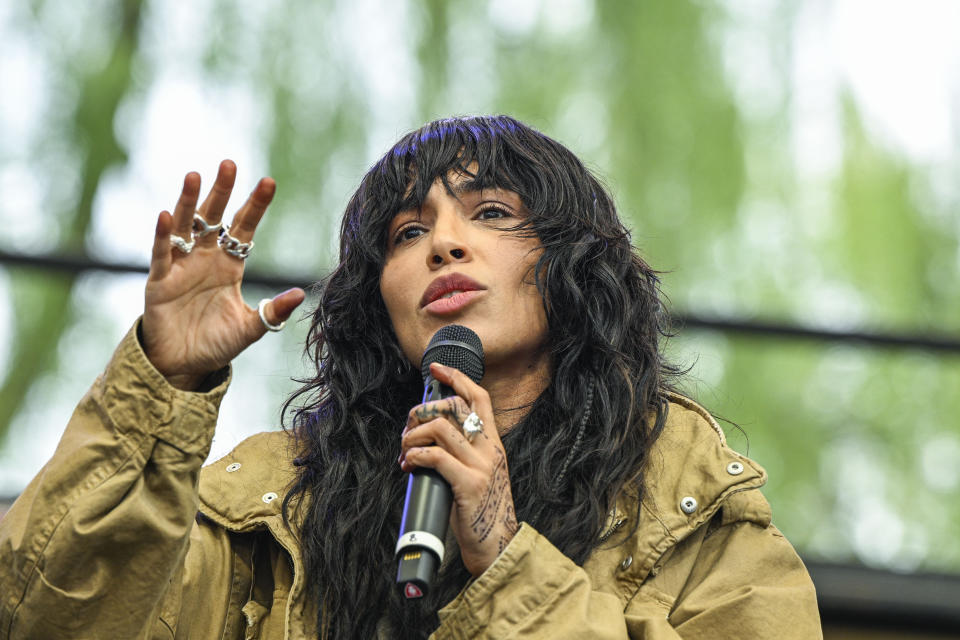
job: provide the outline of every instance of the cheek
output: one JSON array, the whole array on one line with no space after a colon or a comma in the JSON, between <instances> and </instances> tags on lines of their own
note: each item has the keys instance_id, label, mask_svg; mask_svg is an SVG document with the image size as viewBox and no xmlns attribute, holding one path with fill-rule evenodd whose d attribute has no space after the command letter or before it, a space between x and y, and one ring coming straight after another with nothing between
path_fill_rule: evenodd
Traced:
<instances>
[{"instance_id":1,"label":"cheek","mask_svg":"<svg viewBox=\"0 0 960 640\"><path fill-rule=\"evenodd\" d=\"M499 247L503 268L516 282L516 289L519 295L540 297L536 287L535 268L542 251L539 244L528 239L518 238L504 238Z\"/></svg>"},{"instance_id":2,"label":"cheek","mask_svg":"<svg viewBox=\"0 0 960 640\"><path fill-rule=\"evenodd\" d=\"M379 290L385 306L392 321L395 325L398 319L397 315L401 312L404 293L404 264L395 258L390 258L385 263L381 272Z\"/></svg>"},{"instance_id":3,"label":"cheek","mask_svg":"<svg viewBox=\"0 0 960 640\"><path fill-rule=\"evenodd\" d=\"M542 297L536 286L535 270L537 262L542 252L537 245L531 245L530 240L523 240L513 239L511 248L514 258L510 262L508 269L515 279L515 301L531 330L544 331L546 327L546 317Z\"/></svg>"},{"instance_id":4,"label":"cheek","mask_svg":"<svg viewBox=\"0 0 960 640\"><path fill-rule=\"evenodd\" d=\"M393 313L392 308L392 303L390 294L392 290L392 282L389 271L385 267L381 274L379 286L380 295L383 300L388 312L392 318Z\"/></svg>"},{"instance_id":5,"label":"cheek","mask_svg":"<svg viewBox=\"0 0 960 640\"><path fill-rule=\"evenodd\" d=\"M410 334L410 330L414 323L409 321L412 312L409 308L409 279L404 277L402 266L395 261L388 261L381 272L380 285L380 294L382 298L400 347L407 357L411 359L411 346L416 340L416 336Z\"/></svg>"},{"instance_id":6,"label":"cheek","mask_svg":"<svg viewBox=\"0 0 960 640\"><path fill-rule=\"evenodd\" d=\"M396 331L396 327L403 324L402 320L399 316L400 312L400 280L397 276L396 270L385 266L381 274L380 283L380 294L391 321Z\"/></svg>"}]
</instances>

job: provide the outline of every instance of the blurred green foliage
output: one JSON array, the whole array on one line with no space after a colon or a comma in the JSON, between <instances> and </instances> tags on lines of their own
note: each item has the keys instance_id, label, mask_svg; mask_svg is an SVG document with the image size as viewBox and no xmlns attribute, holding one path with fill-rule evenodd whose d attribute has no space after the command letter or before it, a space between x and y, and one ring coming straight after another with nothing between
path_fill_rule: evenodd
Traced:
<instances>
[{"instance_id":1,"label":"blurred green foliage","mask_svg":"<svg viewBox=\"0 0 960 640\"><path fill-rule=\"evenodd\" d=\"M839 94L841 139L826 154L839 154L840 162L823 177L805 177L790 153L796 125L791 93L793 2L770 2L768 40L757 45L769 54L769 102L763 110L745 102L724 59L722 32L736 19L722 4L684 0L633 3L580 0L561 3L566 14L538 2L532 17L506 3L428 0L393 3L293 0L271 4L210 0L191 9L207 25L190 70L211 86L240 86L264 114L257 137L270 172L281 187L268 224L258 234L258 269L321 274L334 260L337 216L364 169L397 135L437 116L484 112L511 113L566 143L607 180L633 230L636 245L664 275L665 292L681 311L817 325L960 334L958 228L950 203L931 195L928 170L873 139L851 94ZM960 570L960 480L959 357L831 344L737 337L682 329L667 347L672 357L692 367L686 389L713 411L741 427L728 430L732 442L768 468L775 520L800 549L813 556L896 567ZM20 161L40 172L53 156L73 179L49 183L51 202L71 203L54 212L60 234L53 250L79 250L88 236L104 176L132 153L116 136L118 109L141 109L164 61L163 37L144 38L171 3L104 0L77 9L67 2L35 1L28 10L10 14L4 28L30 31L51 76L73 87L42 116L50 131L20 155L0 146L0 168ZM31 385L57 365L57 340L77 321L69 292L74 278L7 269L16 322L0 398L0 435L25 408ZM108 24L85 40L61 42L56 31L67 11L80 11L86 24ZM96 65L86 65L98 48L107 52ZM403 22L391 32L376 20Z\"/></svg>"}]
</instances>

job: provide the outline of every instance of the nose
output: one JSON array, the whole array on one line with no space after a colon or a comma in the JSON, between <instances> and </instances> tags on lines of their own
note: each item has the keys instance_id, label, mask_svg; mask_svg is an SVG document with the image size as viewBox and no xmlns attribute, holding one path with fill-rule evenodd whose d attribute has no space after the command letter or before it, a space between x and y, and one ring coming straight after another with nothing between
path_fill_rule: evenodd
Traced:
<instances>
[{"instance_id":1,"label":"nose","mask_svg":"<svg viewBox=\"0 0 960 640\"><path fill-rule=\"evenodd\" d=\"M440 211L437 216L431 235L432 243L428 261L431 268L437 268L453 262L466 262L473 258L467 239L467 233L460 215L455 211Z\"/></svg>"}]
</instances>

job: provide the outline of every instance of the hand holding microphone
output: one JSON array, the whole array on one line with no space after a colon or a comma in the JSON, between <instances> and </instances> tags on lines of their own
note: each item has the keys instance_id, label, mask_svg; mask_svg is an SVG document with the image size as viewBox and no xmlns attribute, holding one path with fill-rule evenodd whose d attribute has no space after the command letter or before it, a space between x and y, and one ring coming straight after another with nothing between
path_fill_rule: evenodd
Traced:
<instances>
[{"instance_id":1,"label":"hand holding microphone","mask_svg":"<svg viewBox=\"0 0 960 640\"><path fill-rule=\"evenodd\" d=\"M447 523L452 524L464 564L474 576L479 576L493 561L514 535L518 527L515 515L506 457L495 425L489 394L477 384L483 374L482 346L476 334L465 327L451 325L441 329L431 340L422 362L425 384L424 402L411 410L403 433L400 458L402 469L411 472L397 549L399 563L397 581L408 598L419 597L427 592L442 560Z\"/></svg>"}]
</instances>

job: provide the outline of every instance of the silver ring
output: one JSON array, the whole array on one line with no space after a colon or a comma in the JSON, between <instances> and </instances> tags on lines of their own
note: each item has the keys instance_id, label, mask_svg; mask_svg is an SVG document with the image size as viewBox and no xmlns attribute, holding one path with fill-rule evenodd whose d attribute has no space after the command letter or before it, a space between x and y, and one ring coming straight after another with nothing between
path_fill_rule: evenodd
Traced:
<instances>
[{"instance_id":1,"label":"silver ring","mask_svg":"<svg viewBox=\"0 0 960 640\"><path fill-rule=\"evenodd\" d=\"M254 241L244 243L229 234L230 226L221 226L218 244L224 251L230 255L238 258L244 260L249 256L254 246Z\"/></svg>"},{"instance_id":2,"label":"silver ring","mask_svg":"<svg viewBox=\"0 0 960 640\"><path fill-rule=\"evenodd\" d=\"M193 228L192 233L194 239L202 238L212 233L219 232L222 227L222 223L212 224L208 223L197 211L194 215L193 220Z\"/></svg>"},{"instance_id":3,"label":"silver ring","mask_svg":"<svg viewBox=\"0 0 960 640\"><path fill-rule=\"evenodd\" d=\"M195 245L195 241L192 239L188 241L182 237L175 235L170 235L170 244L178 249L185 254L189 254L193 249Z\"/></svg>"},{"instance_id":4,"label":"silver ring","mask_svg":"<svg viewBox=\"0 0 960 640\"><path fill-rule=\"evenodd\" d=\"M267 330L274 332L279 332L285 327L286 321L283 321L276 325L270 324L266 318L264 311L264 308L267 303L271 302L271 298L264 298L258 302L258 313L262 323Z\"/></svg>"},{"instance_id":5,"label":"silver ring","mask_svg":"<svg viewBox=\"0 0 960 640\"><path fill-rule=\"evenodd\" d=\"M468 441L472 442L477 434L482 433L483 426L483 422L477 414L476 412L471 412L464 421L462 426L463 432Z\"/></svg>"}]
</instances>

